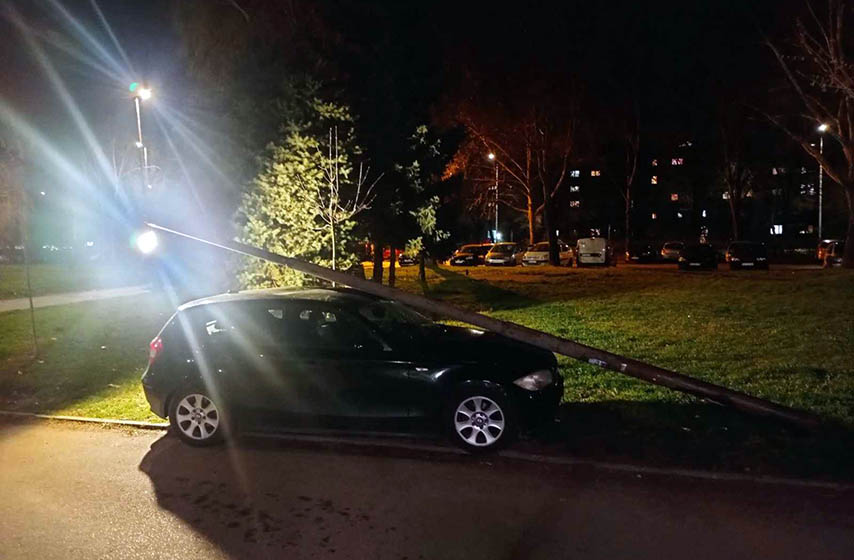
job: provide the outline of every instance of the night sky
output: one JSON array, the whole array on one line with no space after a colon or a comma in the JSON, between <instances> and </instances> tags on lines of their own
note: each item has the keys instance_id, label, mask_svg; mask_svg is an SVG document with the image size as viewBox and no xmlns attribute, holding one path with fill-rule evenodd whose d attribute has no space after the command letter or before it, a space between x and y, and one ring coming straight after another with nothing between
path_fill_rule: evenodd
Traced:
<instances>
[{"instance_id":1,"label":"night sky","mask_svg":"<svg viewBox=\"0 0 854 560\"><path fill-rule=\"evenodd\" d=\"M646 129L674 138L702 136L714 127L715 105L747 90L767 97L781 77L761 39L791 28L793 20L786 3L774 1L644 2L547 2L511 3L492 2L373 3L333 0L316 3L294 3L322 21L321 26L296 29L317 60L308 62L353 106L360 119L362 137L380 162L391 138L417 121L441 121L448 99L465 97L474 79L496 99L511 99L532 82L581 85L605 116L627 90L635 93ZM122 55L90 0L39 0L5 2L0 53L4 75L0 91L7 118L2 121L3 136L9 136L10 113L34 126L44 138L68 154L85 159L86 144L78 126L23 35L21 24L41 47L94 135L101 140L133 138L133 110L126 86L133 80L146 80L157 92L157 103L193 117L188 124L200 137L214 133L206 128L204 111L188 102L204 95L189 77L175 15L176 0L150 0L145 2L103 1L97 4L128 59ZM264 20L257 8L263 0L239 0L253 24ZM150 118L145 123L147 136L161 134ZM197 182L224 180L209 173L195 175ZM197 165L198 154L183 154L188 166ZM235 7L232 16L238 23L243 16ZM222 203L222 218L227 217L228 204ZM295 25L302 26L310 18L301 18ZM230 2L218 2L228 11Z\"/></svg>"}]
</instances>

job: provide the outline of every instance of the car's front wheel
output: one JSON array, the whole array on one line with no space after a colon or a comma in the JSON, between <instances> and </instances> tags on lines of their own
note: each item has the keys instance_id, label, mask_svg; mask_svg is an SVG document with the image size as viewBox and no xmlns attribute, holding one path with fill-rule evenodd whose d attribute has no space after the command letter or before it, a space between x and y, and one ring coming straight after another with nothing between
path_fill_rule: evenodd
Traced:
<instances>
[{"instance_id":1,"label":"car's front wheel","mask_svg":"<svg viewBox=\"0 0 854 560\"><path fill-rule=\"evenodd\" d=\"M191 445L198 446L213 445L222 441L226 427L226 420L222 405L215 400L206 389L191 387L178 392L172 400L169 418L171 426L180 439Z\"/></svg>"},{"instance_id":2,"label":"car's front wheel","mask_svg":"<svg viewBox=\"0 0 854 560\"><path fill-rule=\"evenodd\" d=\"M449 403L446 415L446 423L448 430L456 444L471 452L482 452L493 451L504 447L515 438L517 427L515 418L509 403L501 390L484 383L478 383L457 391Z\"/></svg>"}]
</instances>

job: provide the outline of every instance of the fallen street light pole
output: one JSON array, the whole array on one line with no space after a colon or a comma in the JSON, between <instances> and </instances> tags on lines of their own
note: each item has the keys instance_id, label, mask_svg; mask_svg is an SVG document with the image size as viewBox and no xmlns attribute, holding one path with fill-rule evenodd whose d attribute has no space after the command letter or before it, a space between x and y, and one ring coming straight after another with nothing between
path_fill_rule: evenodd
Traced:
<instances>
[{"instance_id":1,"label":"fallen street light pole","mask_svg":"<svg viewBox=\"0 0 854 560\"><path fill-rule=\"evenodd\" d=\"M801 427L816 428L822 424L821 419L814 415L710 383L682 374L595 348L520 325L458 308L452 305L420 296L331 269L235 242L214 242L152 223L146 223L149 227L170 234L186 238L229 251L254 257L285 266L312 276L354 288L367 293L401 302L413 308L432 314L436 314L474 325L535 346L607 369L743 411L764 416L777 418Z\"/></svg>"}]
</instances>

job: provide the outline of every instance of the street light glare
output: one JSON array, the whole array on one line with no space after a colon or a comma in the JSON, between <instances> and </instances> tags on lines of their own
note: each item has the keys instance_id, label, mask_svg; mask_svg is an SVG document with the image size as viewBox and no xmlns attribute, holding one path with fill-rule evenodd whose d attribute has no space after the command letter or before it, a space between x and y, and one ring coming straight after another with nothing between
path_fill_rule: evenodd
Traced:
<instances>
[{"instance_id":1,"label":"street light glare","mask_svg":"<svg viewBox=\"0 0 854 560\"><path fill-rule=\"evenodd\" d=\"M152 95L152 89L143 87L138 89L138 93L139 97L143 100L148 100Z\"/></svg>"},{"instance_id":2,"label":"street light glare","mask_svg":"<svg viewBox=\"0 0 854 560\"><path fill-rule=\"evenodd\" d=\"M817 128L819 132L824 132L828 129L828 125L824 123L822 123Z\"/></svg>"},{"instance_id":3,"label":"street light glare","mask_svg":"<svg viewBox=\"0 0 854 560\"><path fill-rule=\"evenodd\" d=\"M495 154L491 152L490 152L487 157L491 161L495 159Z\"/></svg>"},{"instance_id":4,"label":"street light glare","mask_svg":"<svg viewBox=\"0 0 854 560\"><path fill-rule=\"evenodd\" d=\"M136 241L136 245L139 251L144 254L150 254L158 247L158 239L156 233L150 229L138 235Z\"/></svg>"}]
</instances>

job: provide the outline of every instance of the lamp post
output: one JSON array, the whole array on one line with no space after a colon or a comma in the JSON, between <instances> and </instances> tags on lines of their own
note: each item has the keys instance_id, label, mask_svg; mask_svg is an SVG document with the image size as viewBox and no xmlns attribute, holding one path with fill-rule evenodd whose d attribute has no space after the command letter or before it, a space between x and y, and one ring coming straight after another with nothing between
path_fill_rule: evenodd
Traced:
<instances>
[{"instance_id":1,"label":"lamp post","mask_svg":"<svg viewBox=\"0 0 854 560\"><path fill-rule=\"evenodd\" d=\"M498 180L498 168L495 154L491 151L487 156L489 160L494 162L494 168L495 180L494 184L495 198L495 223L493 236L493 240L497 242L498 241L499 219L499 203Z\"/></svg>"},{"instance_id":2,"label":"lamp post","mask_svg":"<svg viewBox=\"0 0 854 560\"><path fill-rule=\"evenodd\" d=\"M823 163L820 162L818 192L818 236L820 242L823 238ZM817 128L820 134L820 155L823 156L823 134L828 128L828 124L822 123Z\"/></svg>"},{"instance_id":3,"label":"lamp post","mask_svg":"<svg viewBox=\"0 0 854 560\"><path fill-rule=\"evenodd\" d=\"M153 91L149 88L140 86L139 82L133 82L129 88L134 95L133 99L134 101L137 130L137 139L136 146L140 149L143 185L143 193L147 189L151 189L148 177L148 152L143 140L141 124L141 102L150 98Z\"/></svg>"}]
</instances>

